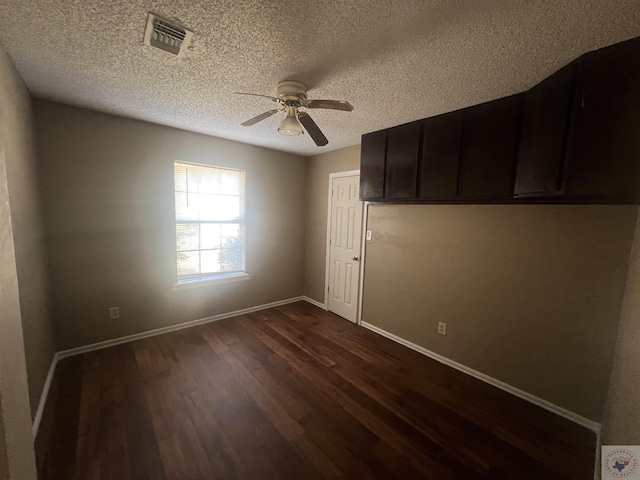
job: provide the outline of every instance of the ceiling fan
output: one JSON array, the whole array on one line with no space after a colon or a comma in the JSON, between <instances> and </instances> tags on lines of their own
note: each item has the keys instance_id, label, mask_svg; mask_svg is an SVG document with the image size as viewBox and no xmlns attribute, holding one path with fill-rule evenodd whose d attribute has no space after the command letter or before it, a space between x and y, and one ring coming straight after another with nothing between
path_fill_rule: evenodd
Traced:
<instances>
[{"instance_id":1,"label":"ceiling fan","mask_svg":"<svg viewBox=\"0 0 640 480\"><path fill-rule=\"evenodd\" d=\"M318 146L328 145L328 140L310 116L302 108L312 109L316 108L346 111L353 111L353 107L349 102L334 100L307 100L307 87L302 83L290 80L278 82L277 89L277 97L258 94L237 92L238 94L264 97L279 103L279 107L265 112L242 123L241 126L251 126L278 113L283 113L283 118L278 130L283 135L299 135L307 132Z\"/></svg>"}]
</instances>

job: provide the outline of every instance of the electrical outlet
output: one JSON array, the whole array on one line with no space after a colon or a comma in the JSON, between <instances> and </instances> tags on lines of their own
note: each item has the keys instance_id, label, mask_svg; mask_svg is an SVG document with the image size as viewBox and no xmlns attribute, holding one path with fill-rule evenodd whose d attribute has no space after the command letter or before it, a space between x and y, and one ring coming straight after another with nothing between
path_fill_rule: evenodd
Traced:
<instances>
[{"instance_id":1,"label":"electrical outlet","mask_svg":"<svg viewBox=\"0 0 640 480\"><path fill-rule=\"evenodd\" d=\"M109 310L109 318L112 319L116 319L120 318L120 316L119 307L110 307Z\"/></svg>"},{"instance_id":2,"label":"electrical outlet","mask_svg":"<svg viewBox=\"0 0 640 480\"><path fill-rule=\"evenodd\" d=\"M366 233L366 240L372 240L372 232L371 230L367 230Z\"/></svg>"},{"instance_id":3,"label":"electrical outlet","mask_svg":"<svg viewBox=\"0 0 640 480\"><path fill-rule=\"evenodd\" d=\"M442 322L438 322L438 334L442 335L446 335L447 333L447 324Z\"/></svg>"}]
</instances>

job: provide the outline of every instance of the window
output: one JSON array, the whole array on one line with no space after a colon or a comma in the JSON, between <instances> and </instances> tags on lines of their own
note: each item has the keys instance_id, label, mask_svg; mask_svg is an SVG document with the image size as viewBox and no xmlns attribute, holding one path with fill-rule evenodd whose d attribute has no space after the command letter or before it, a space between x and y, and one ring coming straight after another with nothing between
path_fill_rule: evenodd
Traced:
<instances>
[{"instance_id":1,"label":"window","mask_svg":"<svg viewBox=\"0 0 640 480\"><path fill-rule=\"evenodd\" d=\"M175 162L174 167L177 269L178 285L182 284L235 277L244 274L245 249L244 244L244 171L231 169Z\"/></svg>"}]
</instances>

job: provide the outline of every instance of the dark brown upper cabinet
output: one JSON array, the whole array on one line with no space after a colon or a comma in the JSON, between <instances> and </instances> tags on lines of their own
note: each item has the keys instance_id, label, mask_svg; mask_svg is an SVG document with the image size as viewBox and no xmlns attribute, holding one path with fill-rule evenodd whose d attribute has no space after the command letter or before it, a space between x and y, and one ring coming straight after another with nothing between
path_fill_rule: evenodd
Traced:
<instances>
[{"instance_id":1,"label":"dark brown upper cabinet","mask_svg":"<svg viewBox=\"0 0 640 480\"><path fill-rule=\"evenodd\" d=\"M360 177L360 195L362 200L371 200L382 199L384 194L385 166L385 158L387 135L387 130L362 135L361 154Z\"/></svg>"},{"instance_id":2,"label":"dark brown upper cabinet","mask_svg":"<svg viewBox=\"0 0 640 480\"><path fill-rule=\"evenodd\" d=\"M570 64L546 79L525 93L524 99L523 116L519 142L516 180L514 192L514 196L542 196L559 194L562 189L562 177L565 154L565 141L569 122L573 83L574 65Z\"/></svg>"},{"instance_id":3,"label":"dark brown upper cabinet","mask_svg":"<svg viewBox=\"0 0 640 480\"><path fill-rule=\"evenodd\" d=\"M525 93L362 136L361 195L363 200L435 203L588 203L612 204L640 202L640 60L640 37L585 54Z\"/></svg>"},{"instance_id":4,"label":"dark brown upper cabinet","mask_svg":"<svg viewBox=\"0 0 640 480\"><path fill-rule=\"evenodd\" d=\"M385 199L409 199L416 198L421 128L421 122L412 122L388 130L387 135L386 167L385 194Z\"/></svg>"},{"instance_id":5,"label":"dark brown upper cabinet","mask_svg":"<svg viewBox=\"0 0 640 480\"><path fill-rule=\"evenodd\" d=\"M572 117L573 122L568 141L566 184L566 194L573 196L595 197L610 196L637 200L640 177L640 39L634 39L589 53L578 62Z\"/></svg>"},{"instance_id":6,"label":"dark brown upper cabinet","mask_svg":"<svg viewBox=\"0 0 640 480\"><path fill-rule=\"evenodd\" d=\"M423 121L422 149L421 154L419 188L418 196L422 198L439 199L450 199L455 198L457 191L458 170L460 151L463 111L459 110L446 114L428 118Z\"/></svg>"},{"instance_id":7,"label":"dark brown upper cabinet","mask_svg":"<svg viewBox=\"0 0 640 480\"><path fill-rule=\"evenodd\" d=\"M517 142L523 94L519 94L464 109L461 153L458 180L458 195L464 198L481 198L494 199L511 198L513 194L513 184Z\"/></svg>"}]
</instances>

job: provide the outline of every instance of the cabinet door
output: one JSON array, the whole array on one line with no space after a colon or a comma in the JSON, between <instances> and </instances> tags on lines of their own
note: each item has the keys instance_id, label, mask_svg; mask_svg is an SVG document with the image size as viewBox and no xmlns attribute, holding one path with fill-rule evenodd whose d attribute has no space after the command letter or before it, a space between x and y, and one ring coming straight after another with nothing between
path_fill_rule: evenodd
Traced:
<instances>
[{"instance_id":1,"label":"cabinet door","mask_svg":"<svg viewBox=\"0 0 640 480\"><path fill-rule=\"evenodd\" d=\"M447 114L425 119L423 123L423 129L419 192L419 198L446 199L455 197L457 193L458 169L460 157L460 151L463 111L459 110Z\"/></svg>"},{"instance_id":2,"label":"cabinet door","mask_svg":"<svg viewBox=\"0 0 640 480\"><path fill-rule=\"evenodd\" d=\"M414 122L388 129L386 161L386 174L385 199L411 199L417 196L417 183L420 137L421 131L421 122Z\"/></svg>"},{"instance_id":3,"label":"cabinet door","mask_svg":"<svg viewBox=\"0 0 640 480\"><path fill-rule=\"evenodd\" d=\"M512 197L516 144L523 93L465 109L463 119L462 145L458 189L458 195L464 197L478 197L504 199Z\"/></svg>"},{"instance_id":4,"label":"cabinet door","mask_svg":"<svg viewBox=\"0 0 640 480\"><path fill-rule=\"evenodd\" d=\"M565 144L572 94L574 65L570 64L546 79L525 93L523 117L518 150L517 169L514 196L551 195L560 193L565 151Z\"/></svg>"},{"instance_id":5,"label":"cabinet door","mask_svg":"<svg viewBox=\"0 0 640 480\"><path fill-rule=\"evenodd\" d=\"M637 196L640 177L640 57L640 39L635 39L586 54L578 65L576 91L573 108L573 121L569 140L567 164L566 193L570 195L595 196Z\"/></svg>"},{"instance_id":6,"label":"cabinet door","mask_svg":"<svg viewBox=\"0 0 640 480\"><path fill-rule=\"evenodd\" d=\"M384 130L368 134L362 136L361 151L360 182L360 196L362 200L378 200L383 199L384 193L385 159L387 131Z\"/></svg>"}]
</instances>

